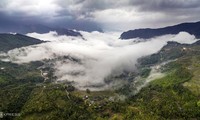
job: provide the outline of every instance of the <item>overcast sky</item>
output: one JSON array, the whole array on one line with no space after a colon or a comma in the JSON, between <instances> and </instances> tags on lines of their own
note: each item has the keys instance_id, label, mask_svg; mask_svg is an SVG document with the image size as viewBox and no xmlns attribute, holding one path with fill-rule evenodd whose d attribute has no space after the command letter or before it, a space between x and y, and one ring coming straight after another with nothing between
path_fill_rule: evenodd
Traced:
<instances>
[{"instance_id":1,"label":"overcast sky","mask_svg":"<svg viewBox=\"0 0 200 120\"><path fill-rule=\"evenodd\" d=\"M131 29L151 27L161 27L169 25L173 25L178 23L185 22L200 21L200 0L0 0L0 25L15 24L44 24L50 26L57 26L69 28L73 29L86 30L90 31L102 29L104 31L125 31Z\"/></svg>"}]
</instances>

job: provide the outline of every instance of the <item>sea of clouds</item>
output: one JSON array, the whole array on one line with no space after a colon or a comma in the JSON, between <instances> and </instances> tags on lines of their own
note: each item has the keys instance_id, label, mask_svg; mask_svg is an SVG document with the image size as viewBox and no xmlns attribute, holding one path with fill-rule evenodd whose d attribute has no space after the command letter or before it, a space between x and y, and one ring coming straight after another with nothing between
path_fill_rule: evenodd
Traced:
<instances>
[{"instance_id":1,"label":"sea of clouds","mask_svg":"<svg viewBox=\"0 0 200 120\"><path fill-rule=\"evenodd\" d=\"M111 75L116 75L120 74L124 71L132 71L136 70L137 59L144 56L150 55L159 51L169 41L175 41L181 43L185 43L189 44L196 41L195 36L188 34L190 33L182 32L176 35L167 35L145 40L143 39L137 39L121 40L118 33L109 33L91 32L91 33L80 31L83 37L73 37L62 35L58 35L56 32L52 31L46 34L30 33L26 35L28 36L40 39L49 42L42 43L42 44L25 47L14 49L3 55L8 57L5 60L20 64L27 63L33 61L38 61L46 59L53 59L64 56L69 56L76 59L80 60L80 62L76 62L72 60L60 61L55 61L53 67L55 70L54 74L58 77L57 81L73 81L76 87L81 88L85 88L86 86L101 85L105 87L105 78ZM143 42L137 42L141 40Z\"/></svg>"}]
</instances>

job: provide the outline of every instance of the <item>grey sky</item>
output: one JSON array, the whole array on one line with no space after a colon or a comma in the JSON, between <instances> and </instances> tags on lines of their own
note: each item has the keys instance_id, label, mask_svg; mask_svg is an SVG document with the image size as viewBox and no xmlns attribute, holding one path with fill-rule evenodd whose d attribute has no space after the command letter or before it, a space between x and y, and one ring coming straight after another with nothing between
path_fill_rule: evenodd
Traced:
<instances>
[{"instance_id":1,"label":"grey sky","mask_svg":"<svg viewBox=\"0 0 200 120\"><path fill-rule=\"evenodd\" d=\"M185 22L200 21L200 0L0 0L0 26L4 25L21 24L43 24L49 26L56 26L89 31L102 29L105 31L125 31L131 29L141 28L148 27L161 27L175 24Z\"/></svg>"}]
</instances>

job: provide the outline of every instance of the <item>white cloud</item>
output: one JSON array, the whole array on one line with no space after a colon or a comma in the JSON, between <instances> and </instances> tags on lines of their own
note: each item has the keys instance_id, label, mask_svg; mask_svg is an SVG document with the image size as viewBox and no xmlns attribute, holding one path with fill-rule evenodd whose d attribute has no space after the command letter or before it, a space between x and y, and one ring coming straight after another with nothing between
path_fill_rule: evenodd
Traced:
<instances>
[{"instance_id":1,"label":"white cloud","mask_svg":"<svg viewBox=\"0 0 200 120\"><path fill-rule=\"evenodd\" d=\"M27 36L34 37L35 38L39 38L40 40L47 41L57 41L60 40L58 41L72 40L74 38L75 40L75 38L71 36L60 35L56 34L58 33L54 31L50 31L49 33L40 34L33 32L35 33L28 33Z\"/></svg>"},{"instance_id":2,"label":"white cloud","mask_svg":"<svg viewBox=\"0 0 200 120\"><path fill-rule=\"evenodd\" d=\"M92 16L91 20L95 21L101 25L105 30L110 31L116 31L114 30L123 31L125 28L126 30L130 29L146 27L152 27L152 25L148 23L152 23L154 21L158 21L156 20L161 19L167 17L163 14L158 12L150 13L152 12L138 12L137 9L133 8L117 8L115 9L109 9L98 11L92 12L91 15ZM160 26L160 24L159 24L155 25L153 26L156 27Z\"/></svg>"},{"instance_id":3,"label":"white cloud","mask_svg":"<svg viewBox=\"0 0 200 120\"><path fill-rule=\"evenodd\" d=\"M115 75L120 74L124 71L133 71L136 69L135 64L137 64L137 59L143 56L149 55L155 53L160 50L163 46L167 44L167 41L177 41L183 43L191 43L195 41L195 37L187 33L183 32L177 35L168 35L150 39L145 42L135 43L134 40L122 40L118 39L118 33L107 33L91 32L93 33L81 32L81 33L86 40L79 38L63 36L58 36L55 32L51 32L48 34L43 34L31 33L27 35L41 39L51 40L51 42L41 44L27 47L16 49L9 51L7 55L9 56L12 62L21 63L46 59L54 59L58 57L67 56L80 60L80 63L69 59L58 60L52 64L56 71L54 75L58 76L58 80L64 80L73 81L76 83L76 87L82 89L87 86L98 85L102 85L103 88L107 87L104 81L105 78L111 75Z\"/></svg>"},{"instance_id":4,"label":"white cloud","mask_svg":"<svg viewBox=\"0 0 200 120\"><path fill-rule=\"evenodd\" d=\"M175 36L172 40L172 41L176 41L180 43L190 44L195 42L196 40L194 35L190 35L189 33L185 32L180 32L179 35Z\"/></svg>"}]
</instances>

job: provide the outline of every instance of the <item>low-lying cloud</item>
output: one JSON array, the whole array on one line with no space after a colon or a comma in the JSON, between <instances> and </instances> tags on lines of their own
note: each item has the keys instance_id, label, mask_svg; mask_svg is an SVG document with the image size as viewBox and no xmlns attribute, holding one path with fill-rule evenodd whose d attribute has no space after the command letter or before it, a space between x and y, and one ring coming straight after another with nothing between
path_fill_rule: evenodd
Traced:
<instances>
[{"instance_id":1,"label":"low-lying cloud","mask_svg":"<svg viewBox=\"0 0 200 120\"><path fill-rule=\"evenodd\" d=\"M136 69L137 59L141 57L149 55L155 53L160 50L163 46L167 44L167 41L176 41L182 43L192 43L196 41L195 37L185 32L182 32L176 35L167 35L146 40L141 40L145 42L133 42L139 39L122 40L118 39L119 33L104 33L94 32L90 33L86 32L81 32L81 33L85 39L78 37L59 36L56 32L51 32L47 34L30 33L26 35L44 40L51 42L42 43L42 44L25 47L12 50L5 55L8 56L8 60L17 63L27 63L33 61L38 61L46 59L55 60L52 67L55 69L55 74L59 81L73 81L75 84L75 86L81 89L90 88L93 86L99 85L103 88L106 88L107 86L104 80L108 77L112 75L116 75L120 74L125 71L132 72ZM67 58L63 57L67 55Z\"/></svg>"}]
</instances>

